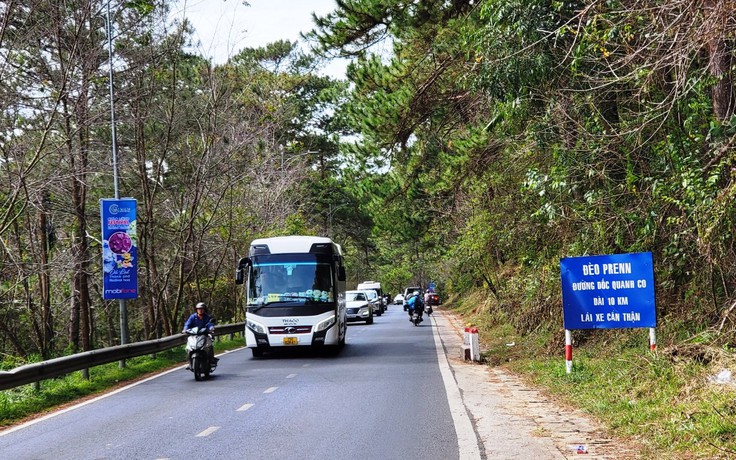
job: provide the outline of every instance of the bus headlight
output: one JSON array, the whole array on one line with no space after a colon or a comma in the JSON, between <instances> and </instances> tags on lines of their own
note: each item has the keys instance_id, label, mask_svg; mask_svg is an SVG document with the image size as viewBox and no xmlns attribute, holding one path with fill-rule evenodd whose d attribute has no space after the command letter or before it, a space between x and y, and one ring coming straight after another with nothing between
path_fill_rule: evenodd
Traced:
<instances>
[{"instance_id":1,"label":"bus headlight","mask_svg":"<svg viewBox=\"0 0 736 460\"><path fill-rule=\"evenodd\" d=\"M246 323L246 327L256 333L265 334L266 332L265 327L258 323L251 320L247 320Z\"/></svg>"},{"instance_id":2,"label":"bus headlight","mask_svg":"<svg viewBox=\"0 0 736 460\"><path fill-rule=\"evenodd\" d=\"M318 332L326 330L334 324L335 324L336 320L335 316L326 319L317 324L314 329L314 332Z\"/></svg>"}]
</instances>

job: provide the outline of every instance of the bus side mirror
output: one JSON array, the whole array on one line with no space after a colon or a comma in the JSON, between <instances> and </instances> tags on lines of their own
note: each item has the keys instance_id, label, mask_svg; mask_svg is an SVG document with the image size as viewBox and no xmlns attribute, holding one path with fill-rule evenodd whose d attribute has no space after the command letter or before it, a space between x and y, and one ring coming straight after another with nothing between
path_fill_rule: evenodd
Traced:
<instances>
[{"instance_id":1,"label":"bus side mirror","mask_svg":"<svg viewBox=\"0 0 736 460\"><path fill-rule=\"evenodd\" d=\"M345 267L341 265L341 266L338 267L338 280L341 281L345 281L346 279L346 272Z\"/></svg>"},{"instance_id":2,"label":"bus side mirror","mask_svg":"<svg viewBox=\"0 0 736 460\"><path fill-rule=\"evenodd\" d=\"M246 257L245 258L241 258L239 262L238 261L238 266L235 273L235 284L238 285L243 284L244 280L244 271L247 267L251 265L251 260Z\"/></svg>"}]
</instances>

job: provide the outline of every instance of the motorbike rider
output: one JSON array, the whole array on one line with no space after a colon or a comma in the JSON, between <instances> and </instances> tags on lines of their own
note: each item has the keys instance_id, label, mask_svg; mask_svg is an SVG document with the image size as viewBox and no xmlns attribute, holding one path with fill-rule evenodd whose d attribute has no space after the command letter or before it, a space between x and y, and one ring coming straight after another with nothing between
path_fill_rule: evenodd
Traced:
<instances>
[{"instance_id":1,"label":"motorbike rider","mask_svg":"<svg viewBox=\"0 0 736 460\"><path fill-rule=\"evenodd\" d=\"M419 291L414 291L411 295L407 302L408 308L408 313L410 321L413 313L414 309L417 309L417 314L418 312L420 323L423 319L424 303L421 296Z\"/></svg>"},{"instance_id":2,"label":"motorbike rider","mask_svg":"<svg viewBox=\"0 0 736 460\"><path fill-rule=\"evenodd\" d=\"M182 333L186 333L187 330L194 327L207 328L211 335L214 331L214 322L210 315L206 313L206 304L203 302L198 302L195 307L195 313L189 316L184 325ZM220 360L214 356L214 347L210 346L208 351L211 362L215 363Z\"/></svg>"}]
</instances>

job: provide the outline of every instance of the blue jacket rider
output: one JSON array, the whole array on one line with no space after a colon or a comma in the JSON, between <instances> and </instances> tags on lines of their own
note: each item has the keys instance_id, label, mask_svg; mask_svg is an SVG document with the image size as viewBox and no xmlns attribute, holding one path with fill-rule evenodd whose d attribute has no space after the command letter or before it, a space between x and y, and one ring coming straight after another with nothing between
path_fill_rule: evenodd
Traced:
<instances>
[{"instance_id":1,"label":"blue jacket rider","mask_svg":"<svg viewBox=\"0 0 736 460\"><path fill-rule=\"evenodd\" d=\"M417 311L421 322L423 319L423 302L421 297L419 291L414 291L407 302L408 306L408 312L410 320L413 312L416 307Z\"/></svg>"},{"instance_id":2,"label":"blue jacket rider","mask_svg":"<svg viewBox=\"0 0 736 460\"><path fill-rule=\"evenodd\" d=\"M205 312L206 306L204 302L199 302L195 308L196 312L189 316L184 325L182 332L194 327L207 328L211 331L215 330L214 329L214 324L211 317Z\"/></svg>"},{"instance_id":3,"label":"blue jacket rider","mask_svg":"<svg viewBox=\"0 0 736 460\"><path fill-rule=\"evenodd\" d=\"M182 332L183 334L189 329L194 327L207 328L210 332L214 332L214 323L211 317L205 312L206 308L206 304L203 302L198 302L195 307L196 312L189 316L184 325ZM210 346L208 352L211 361L216 363L219 359L214 356L214 347Z\"/></svg>"}]
</instances>

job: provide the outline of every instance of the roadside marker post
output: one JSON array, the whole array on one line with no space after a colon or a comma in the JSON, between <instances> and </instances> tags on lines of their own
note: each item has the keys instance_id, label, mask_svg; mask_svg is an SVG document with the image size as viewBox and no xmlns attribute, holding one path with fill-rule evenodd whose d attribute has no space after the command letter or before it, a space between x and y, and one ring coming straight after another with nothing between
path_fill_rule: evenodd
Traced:
<instances>
[{"instance_id":1,"label":"roadside marker post","mask_svg":"<svg viewBox=\"0 0 736 460\"><path fill-rule=\"evenodd\" d=\"M464 359L467 361L480 361L479 341L478 334L478 327L465 327L464 332L464 344L463 342Z\"/></svg>"}]
</instances>

